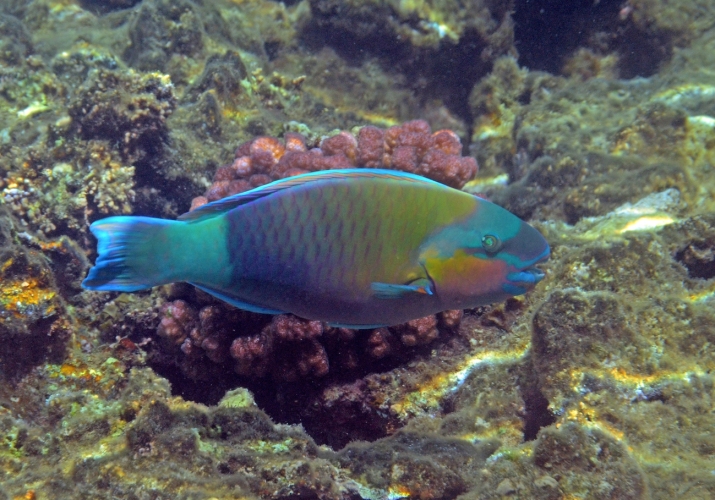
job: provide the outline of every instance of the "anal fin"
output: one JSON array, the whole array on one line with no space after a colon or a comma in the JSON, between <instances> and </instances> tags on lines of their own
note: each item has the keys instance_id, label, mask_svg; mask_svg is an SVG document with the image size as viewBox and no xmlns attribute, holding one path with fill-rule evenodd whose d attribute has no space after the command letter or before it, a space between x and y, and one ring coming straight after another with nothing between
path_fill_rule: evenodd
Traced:
<instances>
[{"instance_id":1,"label":"anal fin","mask_svg":"<svg viewBox=\"0 0 715 500\"><path fill-rule=\"evenodd\" d=\"M331 323L327 323L331 327L339 328L356 329L374 329L388 326L390 325L380 324L367 325L365 324L349 324Z\"/></svg>"},{"instance_id":2,"label":"anal fin","mask_svg":"<svg viewBox=\"0 0 715 500\"><path fill-rule=\"evenodd\" d=\"M285 311L270 309L247 302L245 302L208 287L194 283L189 283L197 288L213 296L238 308L252 312L264 314L283 314Z\"/></svg>"}]
</instances>

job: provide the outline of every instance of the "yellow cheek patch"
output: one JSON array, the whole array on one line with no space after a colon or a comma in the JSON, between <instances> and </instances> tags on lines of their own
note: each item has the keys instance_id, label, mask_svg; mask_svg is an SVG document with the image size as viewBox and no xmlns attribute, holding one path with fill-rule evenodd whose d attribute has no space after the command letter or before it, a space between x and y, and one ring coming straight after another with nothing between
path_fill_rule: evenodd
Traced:
<instances>
[{"instance_id":1,"label":"yellow cheek patch","mask_svg":"<svg viewBox=\"0 0 715 500\"><path fill-rule=\"evenodd\" d=\"M430 276L434 281L438 290L447 291L451 293L460 293L468 295L473 295L483 290L490 290L502 283L506 272L506 263L498 259L480 259L459 249L452 257L446 259L438 257L435 252L424 259L425 267Z\"/></svg>"}]
</instances>

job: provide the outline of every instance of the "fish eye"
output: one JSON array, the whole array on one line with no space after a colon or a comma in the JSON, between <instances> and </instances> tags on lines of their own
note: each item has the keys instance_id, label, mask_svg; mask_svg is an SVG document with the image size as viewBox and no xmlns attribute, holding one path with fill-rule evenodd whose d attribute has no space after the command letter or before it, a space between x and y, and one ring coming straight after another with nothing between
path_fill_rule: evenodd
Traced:
<instances>
[{"instance_id":1,"label":"fish eye","mask_svg":"<svg viewBox=\"0 0 715 500\"><path fill-rule=\"evenodd\" d=\"M483 236L481 242L484 249L488 254L493 254L499 251L502 246L501 240L495 235L488 234Z\"/></svg>"}]
</instances>

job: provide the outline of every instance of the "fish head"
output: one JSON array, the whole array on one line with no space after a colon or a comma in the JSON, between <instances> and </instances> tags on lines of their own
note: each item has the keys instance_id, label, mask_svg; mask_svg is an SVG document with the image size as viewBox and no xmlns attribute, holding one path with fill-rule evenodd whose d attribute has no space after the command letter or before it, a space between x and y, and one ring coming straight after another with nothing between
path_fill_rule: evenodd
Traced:
<instances>
[{"instance_id":1,"label":"fish head","mask_svg":"<svg viewBox=\"0 0 715 500\"><path fill-rule=\"evenodd\" d=\"M502 301L509 297L526 293L545 277L545 273L535 266L548 259L550 254L549 245L539 231L510 212L485 200L479 199L474 211L468 218L436 231L421 249L420 260L426 272L434 284L436 293L444 304L451 308L467 308Z\"/></svg>"}]
</instances>

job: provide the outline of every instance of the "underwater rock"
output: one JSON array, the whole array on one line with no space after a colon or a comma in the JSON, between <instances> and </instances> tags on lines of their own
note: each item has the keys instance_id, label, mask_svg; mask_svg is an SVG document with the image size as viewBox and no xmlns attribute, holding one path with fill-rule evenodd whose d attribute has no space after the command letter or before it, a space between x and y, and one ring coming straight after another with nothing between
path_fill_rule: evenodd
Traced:
<instances>
[{"instance_id":1,"label":"underwater rock","mask_svg":"<svg viewBox=\"0 0 715 500\"><path fill-rule=\"evenodd\" d=\"M514 2L461 2L453 0L442 2L408 2L365 0L352 0L345 2L333 0L310 0L312 18L305 25L303 37L316 43L330 46L348 60L359 61L372 57L421 83L415 87L418 93L441 99L455 115L463 116L467 97L465 90L488 71L493 60L514 50L513 37L513 25L510 15Z\"/></svg>"},{"instance_id":2,"label":"underwater rock","mask_svg":"<svg viewBox=\"0 0 715 500\"><path fill-rule=\"evenodd\" d=\"M12 66L22 64L25 58L32 53L33 49L31 37L20 20L13 16L8 14L0 14L0 61L7 65Z\"/></svg>"},{"instance_id":3,"label":"underwater rock","mask_svg":"<svg viewBox=\"0 0 715 500\"><path fill-rule=\"evenodd\" d=\"M203 72L194 85L190 86L187 90L187 95L194 98L199 94L212 89L224 101L229 101L238 93L242 91L240 83L247 75L247 70L245 65L241 58L240 54L234 51L227 51L225 54L212 56L206 60Z\"/></svg>"},{"instance_id":4,"label":"underwater rock","mask_svg":"<svg viewBox=\"0 0 715 500\"><path fill-rule=\"evenodd\" d=\"M696 119L674 102L664 102L663 96L670 92L661 90L657 81L609 81L597 79L578 83L550 78L525 78L512 61L505 61L498 66L500 84L493 81L488 85L503 85L493 102L484 101L474 89L474 107L482 116L473 136L476 157L493 172L504 169L514 183L507 189L487 188L486 193L522 217L562 219L573 225L584 217L603 215L626 202L634 202L645 195L668 188L676 188L689 200L696 191L691 174L685 170L694 157L699 165L693 170L698 178L704 175L707 161L713 155L708 138L714 133L691 125ZM519 100L525 94L529 102L522 112ZM692 150L693 139L700 145Z\"/></svg>"},{"instance_id":5,"label":"underwater rock","mask_svg":"<svg viewBox=\"0 0 715 500\"><path fill-rule=\"evenodd\" d=\"M454 498L462 493L479 480L479 472L486 460L495 451L495 443L487 441L473 444L460 440L453 440L422 433L400 431L394 435L369 445L360 443L351 444L340 452L338 456L341 464L354 474L366 477L373 488L377 487L384 491L395 491L404 496L425 499L443 499Z\"/></svg>"},{"instance_id":6,"label":"underwater rock","mask_svg":"<svg viewBox=\"0 0 715 500\"><path fill-rule=\"evenodd\" d=\"M67 343L71 334L71 326L64 314L65 306L59 294L52 270L40 249L28 248L17 243L20 231L14 219L3 208L0 212L0 378L7 384L25 375L38 365L48 362L57 362L63 359ZM32 241L31 237L25 234L28 240Z\"/></svg>"},{"instance_id":7,"label":"underwater rock","mask_svg":"<svg viewBox=\"0 0 715 500\"><path fill-rule=\"evenodd\" d=\"M144 0L138 10L137 15L133 18L129 27L129 37L132 43L125 51L123 56L129 65L138 69L148 71L163 70L173 54L195 57L200 55L204 47L204 30L200 12L194 3L189 0L172 1L168 0Z\"/></svg>"},{"instance_id":8,"label":"underwater rock","mask_svg":"<svg viewBox=\"0 0 715 500\"><path fill-rule=\"evenodd\" d=\"M541 433L535 444L533 461L537 467L547 470L549 474L559 477L562 488L572 491L587 489L591 491L590 497L596 499L605 498L634 499L648 498L648 490L643 472L634 459L628 452L624 444L598 429L589 430L572 423L565 425L559 429L548 429Z\"/></svg>"},{"instance_id":9,"label":"underwater rock","mask_svg":"<svg viewBox=\"0 0 715 500\"><path fill-rule=\"evenodd\" d=\"M79 0L82 7L98 14L105 14L113 11L131 8L143 0Z\"/></svg>"},{"instance_id":10,"label":"underwater rock","mask_svg":"<svg viewBox=\"0 0 715 500\"><path fill-rule=\"evenodd\" d=\"M167 133L166 119L172 113L176 103L172 87L167 80L158 75L132 76L116 71L99 69L91 73L86 83L79 89L69 105L69 113L80 136L87 140L93 139L106 140L118 145L124 157L132 163L158 154L166 141Z\"/></svg>"}]
</instances>

